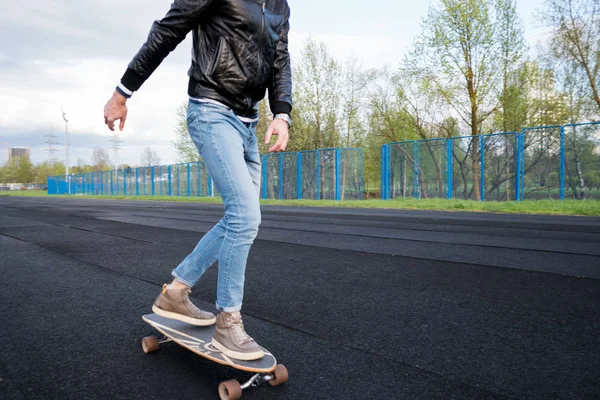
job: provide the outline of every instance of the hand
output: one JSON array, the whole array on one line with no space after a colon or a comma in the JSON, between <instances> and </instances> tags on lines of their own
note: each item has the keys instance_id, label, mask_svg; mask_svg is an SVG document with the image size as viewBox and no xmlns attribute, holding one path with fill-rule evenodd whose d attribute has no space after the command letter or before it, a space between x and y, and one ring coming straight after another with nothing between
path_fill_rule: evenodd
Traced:
<instances>
[{"instance_id":1,"label":"hand","mask_svg":"<svg viewBox=\"0 0 600 400\"><path fill-rule=\"evenodd\" d=\"M123 96L117 91L115 90L112 97L107 103L104 108L104 115L105 123L111 131L114 131L114 124L116 120L120 120L119 128L122 132L124 128L128 110L127 109L126 102L127 98Z\"/></svg>"},{"instance_id":2,"label":"hand","mask_svg":"<svg viewBox=\"0 0 600 400\"><path fill-rule=\"evenodd\" d=\"M276 142L273 146L269 148L269 152L285 151L289 141L289 128L287 123L283 120L279 119L275 119L269 126L266 133L265 140L265 144L268 144L271 140L272 135L279 136Z\"/></svg>"}]
</instances>

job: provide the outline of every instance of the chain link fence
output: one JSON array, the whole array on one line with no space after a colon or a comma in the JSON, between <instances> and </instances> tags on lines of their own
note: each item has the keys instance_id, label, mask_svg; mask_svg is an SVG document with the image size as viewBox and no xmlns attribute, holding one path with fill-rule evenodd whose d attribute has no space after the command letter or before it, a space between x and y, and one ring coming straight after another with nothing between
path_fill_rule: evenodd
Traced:
<instances>
[{"instance_id":1,"label":"chain link fence","mask_svg":"<svg viewBox=\"0 0 600 400\"><path fill-rule=\"evenodd\" d=\"M261 186L261 197L267 199L279 199L283 200L300 199L359 200L364 198L364 154L362 149L337 148L300 152L274 153L263 156ZM48 194L56 194L125 196L219 196L203 162L188 163L103 171L52 177L48 177Z\"/></svg>"},{"instance_id":2,"label":"chain link fence","mask_svg":"<svg viewBox=\"0 0 600 400\"><path fill-rule=\"evenodd\" d=\"M416 198L455 198L467 200L511 201L522 200L600 198L600 122L559 126L527 128L519 133L513 132L473 136L409 141L385 144L381 150L381 198L386 199L411 197Z\"/></svg>"}]
</instances>

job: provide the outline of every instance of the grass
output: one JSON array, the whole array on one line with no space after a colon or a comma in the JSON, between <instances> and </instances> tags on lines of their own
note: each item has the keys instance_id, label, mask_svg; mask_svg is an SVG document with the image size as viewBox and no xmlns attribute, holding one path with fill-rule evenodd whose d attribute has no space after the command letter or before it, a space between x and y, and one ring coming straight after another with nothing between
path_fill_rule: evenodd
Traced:
<instances>
[{"instance_id":1,"label":"grass","mask_svg":"<svg viewBox=\"0 0 600 400\"><path fill-rule=\"evenodd\" d=\"M594 200L588 200L584 201L572 200L559 201L555 200L535 200L519 202L486 202L459 200L433 199L416 200L412 199L378 200L348 201L341 202L326 200L261 200L261 204L269 205L290 206L337 207L345 207L387 209L443 210L450 211L469 211L520 214L543 214L566 215L600 216L600 201ZM195 197L143 196L76 196L74 197L85 199L147 200L156 201L185 202L221 203L221 198ZM0 196L53 197L60 198L70 198L74 196L60 196L54 195L50 196L44 191L9 191L0 192Z\"/></svg>"}]
</instances>

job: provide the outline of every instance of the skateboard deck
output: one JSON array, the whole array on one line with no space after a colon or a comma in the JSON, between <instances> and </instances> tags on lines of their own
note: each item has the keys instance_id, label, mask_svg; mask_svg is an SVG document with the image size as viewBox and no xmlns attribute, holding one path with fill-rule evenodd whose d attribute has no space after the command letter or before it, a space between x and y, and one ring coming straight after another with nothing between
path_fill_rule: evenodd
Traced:
<instances>
[{"instance_id":1,"label":"skateboard deck","mask_svg":"<svg viewBox=\"0 0 600 400\"><path fill-rule=\"evenodd\" d=\"M277 362L274 356L267 350L263 348L264 355L261 359L249 361L245 361L231 358L221 352L211 345L215 326L196 326L180 321L163 317L156 314L147 314L142 317L144 321L148 323L165 336L181 346L186 348L191 351L212 361L248 372L261 373L267 373L271 372L276 368Z\"/></svg>"},{"instance_id":2,"label":"skateboard deck","mask_svg":"<svg viewBox=\"0 0 600 400\"><path fill-rule=\"evenodd\" d=\"M238 370L249 372L254 374L248 381L242 384L234 379L220 383L218 388L220 399L225 400L239 400L242 396L242 391L251 387L256 387L268 382L272 386L278 386L288 381L288 372L284 365L278 364L275 358L270 352L263 348L264 355L261 359L249 361L240 360L229 357L212 346L212 339L215 327L214 325L205 327L192 325L184 322L160 316L154 313L141 316L142 319L166 337L160 341L156 336L145 337L142 341L142 347L145 353L152 353L158 351L160 344L172 341L185 348L205 358L220 364L228 366Z\"/></svg>"}]
</instances>

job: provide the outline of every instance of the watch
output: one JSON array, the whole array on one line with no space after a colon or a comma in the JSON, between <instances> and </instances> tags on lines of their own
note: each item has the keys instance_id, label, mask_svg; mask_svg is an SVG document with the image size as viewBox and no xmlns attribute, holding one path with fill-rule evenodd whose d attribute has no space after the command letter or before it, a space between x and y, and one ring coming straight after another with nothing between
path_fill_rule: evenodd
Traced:
<instances>
[{"instance_id":1,"label":"watch","mask_svg":"<svg viewBox=\"0 0 600 400\"><path fill-rule=\"evenodd\" d=\"M288 114L284 113L279 113L274 116L274 119L279 119L283 120L288 124L288 128L291 127L292 123L291 117Z\"/></svg>"}]
</instances>

